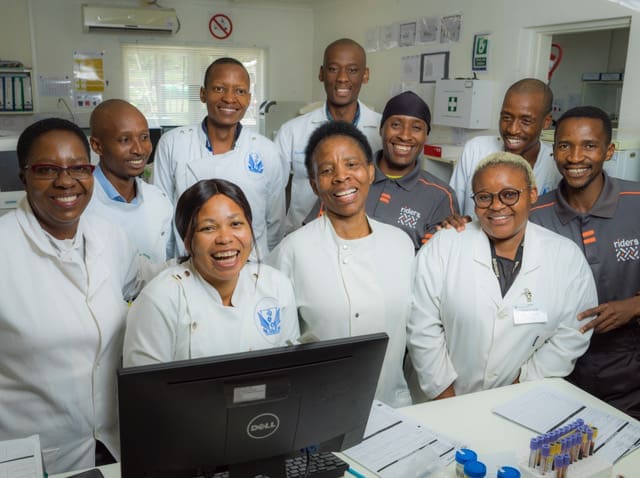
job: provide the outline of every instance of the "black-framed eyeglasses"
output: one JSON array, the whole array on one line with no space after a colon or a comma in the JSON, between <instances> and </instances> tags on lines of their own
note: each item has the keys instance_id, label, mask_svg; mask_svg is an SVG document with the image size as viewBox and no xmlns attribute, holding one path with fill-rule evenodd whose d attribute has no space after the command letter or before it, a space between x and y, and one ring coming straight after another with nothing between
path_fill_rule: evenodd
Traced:
<instances>
[{"instance_id":1,"label":"black-framed eyeglasses","mask_svg":"<svg viewBox=\"0 0 640 478\"><path fill-rule=\"evenodd\" d=\"M95 170L95 166L91 164L78 164L64 167L53 164L43 163L28 165L23 168L26 170L30 170L36 179L49 180L57 179L64 170L72 179L83 180L90 178Z\"/></svg>"},{"instance_id":2,"label":"black-framed eyeglasses","mask_svg":"<svg viewBox=\"0 0 640 478\"><path fill-rule=\"evenodd\" d=\"M484 191L476 193L471 196L477 208L484 209L489 208L492 204L496 195L501 203L507 206L513 206L519 201L520 195L524 190L520 190L512 188L505 188L498 192L494 193Z\"/></svg>"}]
</instances>

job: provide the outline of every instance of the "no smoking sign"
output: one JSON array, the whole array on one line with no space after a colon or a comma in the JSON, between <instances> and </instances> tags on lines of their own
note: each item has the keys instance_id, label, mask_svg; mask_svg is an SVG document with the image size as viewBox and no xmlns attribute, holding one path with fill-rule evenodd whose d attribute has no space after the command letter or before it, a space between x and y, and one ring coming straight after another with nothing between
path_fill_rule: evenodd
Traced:
<instances>
[{"instance_id":1,"label":"no smoking sign","mask_svg":"<svg viewBox=\"0 0 640 478\"><path fill-rule=\"evenodd\" d=\"M229 37L232 33L233 27L231 20L226 14L219 13L212 16L209 22L209 30L212 36L218 39L225 39Z\"/></svg>"}]
</instances>

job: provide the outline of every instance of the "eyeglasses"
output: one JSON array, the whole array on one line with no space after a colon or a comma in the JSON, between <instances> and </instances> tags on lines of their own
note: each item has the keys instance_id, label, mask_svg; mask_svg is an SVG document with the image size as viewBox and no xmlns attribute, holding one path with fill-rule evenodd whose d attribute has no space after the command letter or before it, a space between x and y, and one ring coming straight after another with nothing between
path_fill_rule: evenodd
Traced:
<instances>
[{"instance_id":1,"label":"eyeglasses","mask_svg":"<svg viewBox=\"0 0 640 478\"><path fill-rule=\"evenodd\" d=\"M507 206L513 206L519 201L520 195L524 190L519 190L510 188L506 188L496 193L484 192L479 192L471 196L477 208L484 209L489 208L493 203L494 197L497 196L501 203Z\"/></svg>"},{"instance_id":2,"label":"eyeglasses","mask_svg":"<svg viewBox=\"0 0 640 478\"><path fill-rule=\"evenodd\" d=\"M90 178L95 170L95 166L91 164L80 164L63 167L53 164L42 163L25 166L24 169L32 172L35 179L50 180L58 179L62 171L66 171L71 178L79 180L84 180Z\"/></svg>"}]
</instances>

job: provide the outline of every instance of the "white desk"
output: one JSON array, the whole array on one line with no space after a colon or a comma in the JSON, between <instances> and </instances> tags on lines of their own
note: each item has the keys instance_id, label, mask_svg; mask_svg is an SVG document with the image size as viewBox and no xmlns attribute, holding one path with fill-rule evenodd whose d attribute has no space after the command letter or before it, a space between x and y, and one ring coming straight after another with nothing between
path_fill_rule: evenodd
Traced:
<instances>
[{"instance_id":1,"label":"white desk","mask_svg":"<svg viewBox=\"0 0 640 478\"><path fill-rule=\"evenodd\" d=\"M434 401L403 408L402 412L433 430L465 442L480 455L523 448L526 450L530 439L535 433L517 425L492 413L491 409L498 404L503 403L542 382L526 382L524 383L438 401ZM591 405L611 414L623 416L629 420L634 420L614 408L561 379L547 379L543 382L570 396L574 397L586 405ZM640 451L636 451L620 460L614 467L614 476L619 475L629 478L637 477L640 466ZM115 464L100 468L106 478L120 478L119 466ZM369 477L376 476L355 465L354 467ZM455 476L453 463L447 471L447 476ZM63 478L73 473L53 475L51 478Z\"/></svg>"}]
</instances>

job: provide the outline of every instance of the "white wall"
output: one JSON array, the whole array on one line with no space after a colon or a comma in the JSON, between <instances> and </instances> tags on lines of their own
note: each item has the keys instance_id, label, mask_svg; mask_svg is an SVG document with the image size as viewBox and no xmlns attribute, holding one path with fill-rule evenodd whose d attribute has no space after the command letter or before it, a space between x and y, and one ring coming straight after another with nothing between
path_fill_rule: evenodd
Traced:
<instances>
[{"instance_id":1,"label":"white wall","mask_svg":"<svg viewBox=\"0 0 640 478\"><path fill-rule=\"evenodd\" d=\"M105 98L123 97L120 43L138 39L143 42L184 45L222 45L265 48L267 52L267 98L310 101L312 84L308 80L311 76L311 57L314 25L312 8L308 5L231 2L198 0L163 0L159 2L163 7L175 8L181 23L181 30L175 35L150 36L132 33L85 33L82 28L81 7L82 3L138 6L142 2L135 0L0 0L0 58L16 58L33 67L35 75L71 75L73 70L73 51L105 51L105 78L109 81L104 94ZM235 28L229 40L216 40L209 34L208 23L211 15L219 12L226 13L231 17ZM39 113L51 112L66 116L66 111L52 97L38 97L35 102ZM0 129L6 129L7 125L33 120L33 117L9 117L1 116ZM29 9L32 13L34 48L30 48ZM75 112L79 122L86 121L88 113ZM4 15L9 10L13 15Z\"/></svg>"},{"instance_id":2,"label":"white wall","mask_svg":"<svg viewBox=\"0 0 640 478\"><path fill-rule=\"evenodd\" d=\"M471 75L471 55L474 33L491 33L489 72L477 75L481 79L493 79L497 84L494 113L497 122L498 108L505 90L514 81L534 73L533 37L529 29L539 26L631 16L632 20L621 112L621 126L640 130L640 91L637 86L640 82L640 14L605 0L538 0L534 2L522 0L354 0L347 2L336 0L326 0L314 7L315 35L313 58L316 66L320 64L324 46L336 38L348 36L364 44L366 30L375 26L424 16L463 13L461 42L447 45L423 45L370 53L367 58L371 71L371 81L362 90L362 98L380 111L389 97L393 83L398 81L402 56L450 49L450 77ZM429 104L433 105L433 89L429 87L420 92ZM314 99L322 96L321 85L314 86Z\"/></svg>"},{"instance_id":3,"label":"white wall","mask_svg":"<svg viewBox=\"0 0 640 478\"><path fill-rule=\"evenodd\" d=\"M499 105L504 91L511 82L535 72L533 56L535 38L530 29L538 26L632 16L620 121L622 127L640 129L640 92L636 85L640 84L640 14L605 0L482 0L319 0L301 3L241 0L228 1L188 0L162 0L161 5L175 8L182 22L182 29L177 35L154 40L179 44L207 44L218 43L208 33L208 20L212 13L219 11L231 14L235 31L227 43L232 45L266 47L268 54L267 97L283 100L321 100L325 96L317 75L324 47L333 40L347 36L364 43L367 28L427 15L463 14L461 42L448 45L426 45L375 52L368 55L372 81L362 89L362 99L380 111L391 94L391 86L399 80L400 60L402 56L450 49L450 76L469 76L473 33L491 32L490 71L478 77L497 81L495 104ZM122 96L122 78L119 47L122 40L131 41L132 35L99 33L88 34L81 31L81 3L140 4L140 0L0 0L0 58L16 58L35 68L35 74L71 74L73 50L106 51L105 69L109 83L105 98ZM54 99L37 98L36 105L41 112L64 113ZM432 106L433 86L422 86L419 91ZM3 115L0 119L0 130L8 120ZM32 49L30 23L34 25ZM33 19L28 18L28 10L33 11ZM144 41L150 37L134 36ZM497 105L493 113L497 119Z\"/></svg>"}]
</instances>

